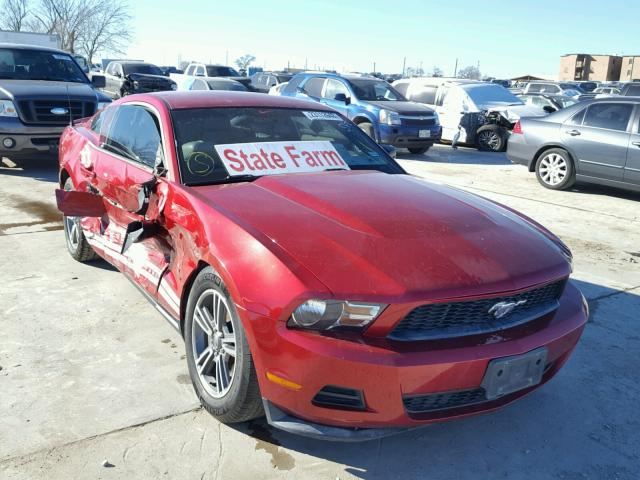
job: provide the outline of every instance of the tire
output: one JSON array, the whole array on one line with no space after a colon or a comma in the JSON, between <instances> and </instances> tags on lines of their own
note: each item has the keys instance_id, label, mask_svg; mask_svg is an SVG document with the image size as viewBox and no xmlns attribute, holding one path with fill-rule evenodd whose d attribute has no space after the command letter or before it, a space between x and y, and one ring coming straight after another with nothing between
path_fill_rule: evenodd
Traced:
<instances>
[{"instance_id":1,"label":"tire","mask_svg":"<svg viewBox=\"0 0 640 480\"><path fill-rule=\"evenodd\" d=\"M68 217L63 215L63 221L66 244L70 255L76 260L83 263L89 262L99 258L85 238L79 223L80 219L77 217ZM64 190L69 191L74 189L71 178L67 178L64 185Z\"/></svg>"},{"instance_id":2,"label":"tire","mask_svg":"<svg viewBox=\"0 0 640 480\"><path fill-rule=\"evenodd\" d=\"M423 147L412 147L408 148L408 151L413 154L423 154L427 152L430 148L430 146L425 146Z\"/></svg>"},{"instance_id":3,"label":"tire","mask_svg":"<svg viewBox=\"0 0 640 480\"><path fill-rule=\"evenodd\" d=\"M231 297L221 279L211 267L206 267L197 276L189 293L185 322L185 343L188 368L194 389L203 407L212 415L223 423L235 423L247 421L264 415L256 371L245 333ZM213 315L214 304L219 305L222 315ZM233 349L235 356L230 353Z\"/></svg>"},{"instance_id":4,"label":"tire","mask_svg":"<svg viewBox=\"0 0 640 480\"><path fill-rule=\"evenodd\" d=\"M575 183L575 167L572 158L566 150L559 148L552 148L541 153L536 162L535 167L536 176L540 184L547 188L554 190L565 190L571 188Z\"/></svg>"},{"instance_id":5,"label":"tire","mask_svg":"<svg viewBox=\"0 0 640 480\"><path fill-rule=\"evenodd\" d=\"M374 129L372 124L368 122L362 122L357 125L361 130L365 132L368 136L374 140L375 140L375 138Z\"/></svg>"},{"instance_id":6,"label":"tire","mask_svg":"<svg viewBox=\"0 0 640 480\"><path fill-rule=\"evenodd\" d=\"M506 146L506 136L504 130L497 125L486 125L479 128L476 133L476 143L479 150L484 151L502 152Z\"/></svg>"}]
</instances>

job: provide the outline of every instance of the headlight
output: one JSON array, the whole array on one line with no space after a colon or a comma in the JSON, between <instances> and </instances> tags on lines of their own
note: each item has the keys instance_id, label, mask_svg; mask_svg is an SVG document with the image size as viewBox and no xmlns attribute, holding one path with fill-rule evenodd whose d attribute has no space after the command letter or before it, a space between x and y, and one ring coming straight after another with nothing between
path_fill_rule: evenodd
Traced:
<instances>
[{"instance_id":1,"label":"headlight","mask_svg":"<svg viewBox=\"0 0 640 480\"><path fill-rule=\"evenodd\" d=\"M177 85L176 83L172 83L170 86L171 90L175 91L176 89L177 91Z\"/></svg>"},{"instance_id":2,"label":"headlight","mask_svg":"<svg viewBox=\"0 0 640 480\"><path fill-rule=\"evenodd\" d=\"M439 117L439 115L434 110L433 114L435 118L435 124L438 125L440 124Z\"/></svg>"},{"instance_id":3,"label":"headlight","mask_svg":"<svg viewBox=\"0 0 640 480\"><path fill-rule=\"evenodd\" d=\"M12 101L8 100L0 100L0 117L18 117L17 111Z\"/></svg>"},{"instance_id":4,"label":"headlight","mask_svg":"<svg viewBox=\"0 0 640 480\"><path fill-rule=\"evenodd\" d=\"M379 119L381 123L389 125L397 125L401 124L400 117L398 113L389 111L384 109L381 109L379 115Z\"/></svg>"},{"instance_id":5,"label":"headlight","mask_svg":"<svg viewBox=\"0 0 640 480\"><path fill-rule=\"evenodd\" d=\"M292 316L288 322L289 327L310 329L317 330L326 330L341 326L346 327L363 327L367 325L377 318L386 305L358 302L313 299L304 302L294 310Z\"/></svg>"},{"instance_id":6,"label":"headlight","mask_svg":"<svg viewBox=\"0 0 640 480\"><path fill-rule=\"evenodd\" d=\"M134 88L137 88L135 89L139 88L140 85L138 81L134 81L133 84Z\"/></svg>"},{"instance_id":7,"label":"headlight","mask_svg":"<svg viewBox=\"0 0 640 480\"><path fill-rule=\"evenodd\" d=\"M97 110L101 110L103 109L111 103L112 102L99 102L98 101Z\"/></svg>"}]
</instances>

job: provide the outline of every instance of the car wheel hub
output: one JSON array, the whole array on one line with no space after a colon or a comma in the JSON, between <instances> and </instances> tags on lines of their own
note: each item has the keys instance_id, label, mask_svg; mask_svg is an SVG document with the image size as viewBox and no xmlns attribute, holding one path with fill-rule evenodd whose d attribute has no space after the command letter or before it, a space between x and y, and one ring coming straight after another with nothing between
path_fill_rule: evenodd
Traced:
<instances>
[{"instance_id":1,"label":"car wheel hub","mask_svg":"<svg viewBox=\"0 0 640 480\"><path fill-rule=\"evenodd\" d=\"M480 140L484 145L492 150L496 150L499 145L500 139L497 133L493 132L482 132L480 135Z\"/></svg>"},{"instance_id":2,"label":"car wheel hub","mask_svg":"<svg viewBox=\"0 0 640 480\"><path fill-rule=\"evenodd\" d=\"M554 186L560 184L565 178L567 174L567 168L568 168L566 160L560 154L553 153L546 156L541 160L539 170L540 176L545 183Z\"/></svg>"},{"instance_id":3,"label":"car wheel hub","mask_svg":"<svg viewBox=\"0 0 640 480\"><path fill-rule=\"evenodd\" d=\"M229 307L225 298L217 290L209 289L201 294L194 309L192 332L192 352L199 381L205 390L213 397L220 398L227 394L235 377L236 357L236 339Z\"/></svg>"}]
</instances>

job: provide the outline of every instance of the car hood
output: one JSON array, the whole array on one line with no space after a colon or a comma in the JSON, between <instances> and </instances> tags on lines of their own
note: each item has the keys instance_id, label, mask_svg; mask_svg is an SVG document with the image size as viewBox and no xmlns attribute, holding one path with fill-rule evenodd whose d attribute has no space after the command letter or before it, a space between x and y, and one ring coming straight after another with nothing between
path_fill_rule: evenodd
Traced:
<instances>
[{"instance_id":1,"label":"car hood","mask_svg":"<svg viewBox=\"0 0 640 480\"><path fill-rule=\"evenodd\" d=\"M89 84L70 82L65 82L34 80L0 80L0 97L4 96L6 98L13 99L28 98L65 97L69 95L70 98L90 101L102 101L103 97Z\"/></svg>"},{"instance_id":2,"label":"car hood","mask_svg":"<svg viewBox=\"0 0 640 480\"><path fill-rule=\"evenodd\" d=\"M391 301L434 298L449 298L515 290L567 276L571 269L557 244L550 237L524 218L489 201L465 192L424 181L409 175L391 175L367 170L269 176L260 178L251 183L192 187L196 195L249 231L259 231L317 277L337 297L359 300L375 298Z\"/></svg>"},{"instance_id":3,"label":"car hood","mask_svg":"<svg viewBox=\"0 0 640 480\"><path fill-rule=\"evenodd\" d=\"M406 115L419 115L432 114L434 110L424 105L408 101L366 101L366 103L380 108Z\"/></svg>"},{"instance_id":4,"label":"car hood","mask_svg":"<svg viewBox=\"0 0 640 480\"><path fill-rule=\"evenodd\" d=\"M175 83L170 78L165 76L159 75L148 74L136 73L131 73L126 76L134 81L146 80L150 80L155 82Z\"/></svg>"},{"instance_id":5,"label":"car hood","mask_svg":"<svg viewBox=\"0 0 640 480\"><path fill-rule=\"evenodd\" d=\"M499 112L509 121L514 122L523 117L541 117L549 114L541 108L536 106L526 105L510 105L498 102L496 103L491 103L487 102L481 105L478 105L480 109L485 110Z\"/></svg>"}]
</instances>

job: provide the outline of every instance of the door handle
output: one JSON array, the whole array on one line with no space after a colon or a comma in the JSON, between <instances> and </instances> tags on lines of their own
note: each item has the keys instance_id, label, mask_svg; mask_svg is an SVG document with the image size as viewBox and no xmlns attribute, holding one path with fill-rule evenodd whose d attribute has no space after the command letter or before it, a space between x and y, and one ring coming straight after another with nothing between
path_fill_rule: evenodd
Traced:
<instances>
[{"instance_id":1,"label":"door handle","mask_svg":"<svg viewBox=\"0 0 640 480\"><path fill-rule=\"evenodd\" d=\"M577 130L573 129L575 130L572 130L566 131L567 134L573 136L577 136L581 135L581 132Z\"/></svg>"},{"instance_id":2,"label":"door handle","mask_svg":"<svg viewBox=\"0 0 640 480\"><path fill-rule=\"evenodd\" d=\"M639 147L640 147L640 141L636 142L632 142L632 145Z\"/></svg>"}]
</instances>

